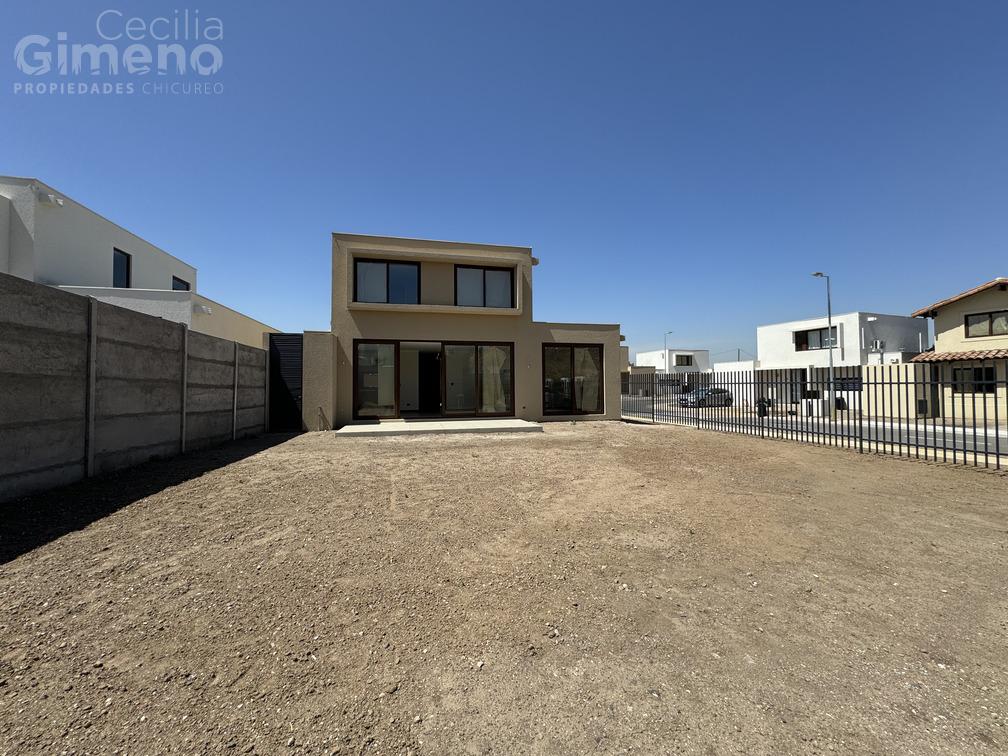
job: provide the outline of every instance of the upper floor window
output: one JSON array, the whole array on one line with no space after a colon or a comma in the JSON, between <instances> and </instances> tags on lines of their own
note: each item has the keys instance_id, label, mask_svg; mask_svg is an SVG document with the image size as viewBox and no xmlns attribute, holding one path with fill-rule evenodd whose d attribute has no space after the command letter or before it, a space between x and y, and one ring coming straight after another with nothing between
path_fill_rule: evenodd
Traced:
<instances>
[{"instance_id":1,"label":"upper floor window","mask_svg":"<svg viewBox=\"0 0 1008 756\"><path fill-rule=\"evenodd\" d=\"M113 268L113 287L120 288L131 288L131 255L118 249L114 249Z\"/></svg>"},{"instance_id":2,"label":"upper floor window","mask_svg":"<svg viewBox=\"0 0 1008 756\"><path fill-rule=\"evenodd\" d=\"M675 367L693 366L694 362L693 355L685 354L675 354Z\"/></svg>"},{"instance_id":3,"label":"upper floor window","mask_svg":"<svg viewBox=\"0 0 1008 756\"><path fill-rule=\"evenodd\" d=\"M419 263L355 260L355 282L354 301L359 302L401 304L418 304L420 299L420 272Z\"/></svg>"},{"instance_id":4,"label":"upper floor window","mask_svg":"<svg viewBox=\"0 0 1008 756\"><path fill-rule=\"evenodd\" d=\"M1008 335L1008 310L965 315L966 338L970 338L990 336L1001 336Z\"/></svg>"},{"instance_id":5,"label":"upper floor window","mask_svg":"<svg viewBox=\"0 0 1008 756\"><path fill-rule=\"evenodd\" d=\"M179 291L190 291L191 288L190 283L176 276L172 276L172 290Z\"/></svg>"},{"instance_id":6,"label":"upper floor window","mask_svg":"<svg viewBox=\"0 0 1008 756\"><path fill-rule=\"evenodd\" d=\"M501 268L461 265L455 265L455 305L461 306L507 308L514 308L514 270L510 268Z\"/></svg>"},{"instance_id":7,"label":"upper floor window","mask_svg":"<svg viewBox=\"0 0 1008 756\"><path fill-rule=\"evenodd\" d=\"M837 327L833 325L832 329L825 328L813 329L795 332L794 337L795 347L795 351L805 351L823 349L828 349L836 346L837 334Z\"/></svg>"}]
</instances>

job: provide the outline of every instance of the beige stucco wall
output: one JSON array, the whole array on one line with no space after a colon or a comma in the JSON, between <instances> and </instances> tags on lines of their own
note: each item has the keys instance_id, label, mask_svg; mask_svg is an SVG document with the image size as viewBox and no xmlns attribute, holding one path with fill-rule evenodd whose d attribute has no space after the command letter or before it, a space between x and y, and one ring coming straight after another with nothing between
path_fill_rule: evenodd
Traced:
<instances>
[{"instance_id":1,"label":"beige stucco wall","mask_svg":"<svg viewBox=\"0 0 1008 756\"><path fill-rule=\"evenodd\" d=\"M278 332L277 330L265 324L198 294L192 294L193 307L191 325L192 330L213 336L237 342L260 349L268 348L265 334ZM209 308L209 313L202 312L200 308Z\"/></svg>"},{"instance_id":2,"label":"beige stucco wall","mask_svg":"<svg viewBox=\"0 0 1008 756\"><path fill-rule=\"evenodd\" d=\"M987 290L942 307L935 318L936 352L949 352L970 351L1008 348L1008 336L1001 336L966 338L965 331L965 318L967 314L981 313L1008 309L1008 292L996 288Z\"/></svg>"},{"instance_id":3,"label":"beige stucco wall","mask_svg":"<svg viewBox=\"0 0 1008 756\"><path fill-rule=\"evenodd\" d=\"M303 343L302 394L302 419L305 430L328 430L333 428L334 409L336 401L334 361L336 337L330 332L309 331L304 333Z\"/></svg>"},{"instance_id":4,"label":"beige stucco wall","mask_svg":"<svg viewBox=\"0 0 1008 756\"><path fill-rule=\"evenodd\" d=\"M603 345L604 415L575 415L576 419L620 418L619 376L621 363L619 325L609 324L577 324L537 323L532 320L532 295L531 284L533 261L530 248L487 246L439 242L333 235L333 300L332 331L336 339L334 360L335 382L334 423L339 426L353 421L353 344L355 339L438 341L497 341L514 343L515 416L529 420L562 419L566 416L542 416L542 343L586 343ZM420 260L421 264L421 305L368 305L352 303L352 258ZM454 307L453 265L457 263L515 267L516 307L509 309Z\"/></svg>"}]
</instances>

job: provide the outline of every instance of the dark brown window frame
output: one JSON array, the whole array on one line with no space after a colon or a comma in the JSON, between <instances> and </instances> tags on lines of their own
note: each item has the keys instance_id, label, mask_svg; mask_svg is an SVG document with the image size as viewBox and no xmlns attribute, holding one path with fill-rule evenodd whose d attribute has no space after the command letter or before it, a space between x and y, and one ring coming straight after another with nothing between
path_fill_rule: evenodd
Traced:
<instances>
[{"instance_id":1,"label":"dark brown window frame","mask_svg":"<svg viewBox=\"0 0 1008 756\"><path fill-rule=\"evenodd\" d=\"M604 415L606 410L605 383L605 346L601 343L578 343L556 342L543 342L541 356L541 391L540 396L542 403L542 412L544 416L597 415ZM545 374L546 362L545 356L547 348L571 348L570 374L573 382L574 374L574 349L579 348L598 348L600 352L601 363L600 368L600 390L601 408L598 412L574 409L574 395L572 389L570 410L546 410Z\"/></svg>"},{"instance_id":2,"label":"dark brown window frame","mask_svg":"<svg viewBox=\"0 0 1008 756\"><path fill-rule=\"evenodd\" d=\"M354 258L353 273L353 302L365 304L388 304L409 306L421 304L421 265L418 261L374 258ZM358 286L357 265L362 262L367 263L384 264L386 272L385 276L386 298L384 302L360 302L358 295ZM416 303L389 302L389 285L390 277L389 268L390 264L414 266L417 272L416 297Z\"/></svg>"},{"instance_id":3,"label":"dark brown window frame","mask_svg":"<svg viewBox=\"0 0 1008 756\"><path fill-rule=\"evenodd\" d=\"M441 341L441 380L442 414L445 417L461 418L468 417L515 417L515 346L514 342L494 341L474 341L470 340L458 341ZM448 412L444 406L444 398L446 394L447 369L446 346L475 346L476 358L476 385L477 409L475 413L466 411L458 412ZM511 412L493 413L481 412L479 408L482 395L482 371L480 370L479 351L479 346L510 346L510 369L511 377L510 396Z\"/></svg>"},{"instance_id":4,"label":"dark brown window frame","mask_svg":"<svg viewBox=\"0 0 1008 756\"><path fill-rule=\"evenodd\" d=\"M804 329L793 332L794 345L796 352L827 350L831 348L830 346L809 347L808 344L807 334L814 332L826 332L833 341L832 348L836 349L838 346L838 326L825 326L817 328ZM805 344L805 348L801 349L798 345L798 334L806 334ZM833 333L829 334L832 328Z\"/></svg>"},{"instance_id":5,"label":"dark brown window frame","mask_svg":"<svg viewBox=\"0 0 1008 756\"><path fill-rule=\"evenodd\" d=\"M383 419L391 419L400 417L400 388L399 384L400 358L399 340L383 339L355 338L352 344L353 351L352 356L352 391L353 419L358 420L364 420L377 421ZM394 411L391 416L359 415L358 406L359 375L358 377L359 361L358 347L361 344L394 344L394 369L395 375L394 398Z\"/></svg>"},{"instance_id":6,"label":"dark brown window frame","mask_svg":"<svg viewBox=\"0 0 1008 756\"><path fill-rule=\"evenodd\" d=\"M132 254L131 254L113 246L113 288L132 288ZM115 260L117 254L125 256L126 262L126 272L127 282L125 286L117 286L115 282Z\"/></svg>"},{"instance_id":7,"label":"dark brown window frame","mask_svg":"<svg viewBox=\"0 0 1008 756\"><path fill-rule=\"evenodd\" d=\"M516 395L515 355L516 347L515 342L500 341L470 340L408 339L390 339L354 338L352 344L352 395L353 419L375 421L402 417L400 402L400 349L402 341L429 341L441 345L440 387L441 393L441 416L453 418L504 417L515 417ZM360 416L358 412L358 344L392 344L395 348L394 356L395 364L395 413L389 417L369 415ZM445 346L473 346L476 350L476 384L477 406L476 412L446 412L444 405L444 399L446 392L446 369ZM510 346L510 369L511 375L510 398L511 411L498 413L479 412L479 404L482 394L482 378L479 362L479 346Z\"/></svg>"},{"instance_id":8,"label":"dark brown window frame","mask_svg":"<svg viewBox=\"0 0 1008 756\"><path fill-rule=\"evenodd\" d=\"M515 268L511 267L507 267L466 264L455 264L453 271L454 301L455 306L460 306L458 302L458 269L473 269L480 270L484 272L483 278L482 305L463 305L467 307L480 307L490 309L514 309L516 300L515 283L516 279L515 274ZM510 277L510 303L508 307L499 307L486 305L486 271L508 272Z\"/></svg>"},{"instance_id":9,"label":"dark brown window frame","mask_svg":"<svg viewBox=\"0 0 1008 756\"><path fill-rule=\"evenodd\" d=\"M191 283L177 276L172 275L172 291L191 291ZM185 285L184 288L179 288L175 286L176 282L178 282Z\"/></svg>"},{"instance_id":10,"label":"dark brown window frame","mask_svg":"<svg viewBox=\"0 0 1008 756\"><path fill-rule=\"evenodd\" d=\"M1008 310L998 310L996 311L969 313L964 316L964 335L966 339L974 338L998 338L1006 336L1007 334L993 334L993 322L994 316L1003 313L1008 314ZM986 316L987 320L987 334L972 336L969 333L969 318L974 318L980 316Z\"/></svg>"}]
</instances>

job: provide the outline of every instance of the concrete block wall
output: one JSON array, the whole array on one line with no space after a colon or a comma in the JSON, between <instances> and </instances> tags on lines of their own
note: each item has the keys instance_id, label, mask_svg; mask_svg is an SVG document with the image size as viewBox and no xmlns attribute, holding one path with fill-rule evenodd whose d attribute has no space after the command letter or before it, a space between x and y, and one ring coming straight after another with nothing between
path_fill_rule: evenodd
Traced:
<instances>
[{"instance_id":1,"label":"concrete block wall","mask_svg":"<svg viewBox=\"0 0 1008 756\"><path fill-rule=\"evenodd\" d=\"M0 273L0 501L99 474L265 431L267 352L187 330L185 326Z\"/></svg>"}]
</instances>

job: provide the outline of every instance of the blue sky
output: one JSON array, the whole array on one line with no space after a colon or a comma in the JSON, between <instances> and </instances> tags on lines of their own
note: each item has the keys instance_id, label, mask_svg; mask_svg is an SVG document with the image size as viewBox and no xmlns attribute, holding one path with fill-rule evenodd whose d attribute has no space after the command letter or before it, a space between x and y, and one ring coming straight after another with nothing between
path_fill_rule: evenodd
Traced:
<instances>
[{"instance_id":1,"label":"blue sky","mask_svg":"<svg viewBox=\"0 0 1008 756\"><path fill-rule=\"evenodd\" d=\"M753 351L756 324L818 315L824 310L823 285L808 274L821 268L833 273L835 309L904 313L1008 271L1005 239L1008 228L1008 4L996 2L476 2L410 2L247 3L203 2L189 6L224 21L222 94L214 96L15 96L14 46L23 35L68 32L69 41L96 42L95 18L108 7L148 19L188 7L183 3L18 3L5 6L2 38L7 53L0 102L5 124L0 173L36 176L198 267L201 292L286 330L325 329L329 324L331 230L530 245L542 262L535 272L536 319L620 323L633 349L660 347L665 330L676 345Z\"/></svg>"}]
</instances>

